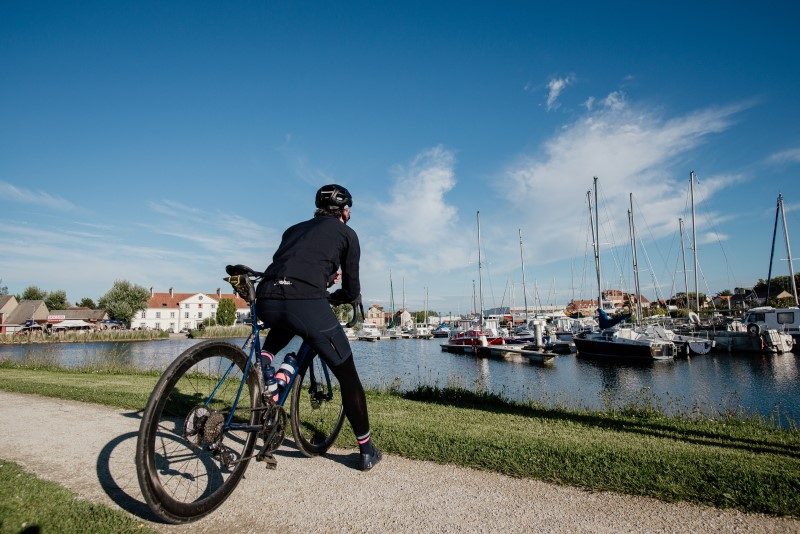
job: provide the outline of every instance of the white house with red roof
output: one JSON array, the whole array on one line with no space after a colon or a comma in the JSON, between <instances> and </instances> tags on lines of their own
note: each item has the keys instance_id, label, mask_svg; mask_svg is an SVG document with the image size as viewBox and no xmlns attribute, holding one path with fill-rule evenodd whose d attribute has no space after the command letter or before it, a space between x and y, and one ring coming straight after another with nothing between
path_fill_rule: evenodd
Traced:
<instances>
[{"instance_id":1,"label":"white house with red roof","mask_svg":"<svg viewBox=\"0 0 800 534\"><path fill-rule=\"evenodd\" d=\"M154 292L151 287L148 307L144 310L139 312L131 319L131 328L162 330L178 332L184 329L196 329L207 317L215 318L220 299L226 298L234 301L236 309L237 318L249 316L250 309L246 301L232 293L222 293L219 287L215 293L177 293L171 288L166 292Z\"/></svg>"}]
</instances>

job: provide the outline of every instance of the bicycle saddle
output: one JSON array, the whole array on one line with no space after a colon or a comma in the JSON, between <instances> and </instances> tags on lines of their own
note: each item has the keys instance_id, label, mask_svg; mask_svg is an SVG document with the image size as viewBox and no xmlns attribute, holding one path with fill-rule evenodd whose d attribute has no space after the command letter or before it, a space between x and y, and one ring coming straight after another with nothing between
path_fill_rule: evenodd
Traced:
<instances>
[{"instance_id":1,"label":"bicycle saddle","mask_svg":"<svg viewBox=\"0 0 800 534\"><path fill-rule=\"evenodd\" d=\"M264 273L262 272L255 271L247 266L240 264L235 265L226 265L226 273L232 276L241 275L245 275L257 277L263 277Z\"/></svg>"}]
</instances>

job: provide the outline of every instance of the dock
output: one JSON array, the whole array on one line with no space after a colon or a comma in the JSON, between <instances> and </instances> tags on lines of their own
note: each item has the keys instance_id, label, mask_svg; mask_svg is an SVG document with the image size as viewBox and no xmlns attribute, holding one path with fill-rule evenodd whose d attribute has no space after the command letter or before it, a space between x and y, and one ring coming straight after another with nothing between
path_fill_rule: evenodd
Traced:
<instances>
[{"instance_id":1,"label":"dock","mask_svg":"<svg viewBox=\"0 0 800 534\"><path fill-rule=\"evenodd\" d=\"M442 352L458 353L472 355L483 358L507 359L514 358L526 359L532 363L549 363L553 361L557 355L556 353L544 350L534 350L526 349L521 346L509 345L500 345L478 346L463 345L441 344Z\"/></svg>"}]
</instances>

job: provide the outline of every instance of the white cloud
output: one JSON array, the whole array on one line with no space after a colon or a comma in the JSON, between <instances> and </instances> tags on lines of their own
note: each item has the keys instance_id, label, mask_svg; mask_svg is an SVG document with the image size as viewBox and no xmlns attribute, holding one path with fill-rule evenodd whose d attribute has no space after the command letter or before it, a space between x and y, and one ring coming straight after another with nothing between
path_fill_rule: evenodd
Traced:
<instances>
[{"instance_id":1,"label":"white cloud","mask_svg":"<svg viewBox=\"0 0 800 534\"><path fill-rule=\"evenodd\" d=\"M591 96L584 102L584 106L587 110L591 111L593 109L595 102L595 97Z\"/></svg>"},{"instance_id":2,"label":"white cloud","mask_svg":"<svg viewBox=\"0 0 800 534\"><path fill-rule=\"evenodd\" d=\"M0 180L0 200L5 199L16 202L36 205L61 211L69 211L73 210L77 207L68 200L55 196L43 191L36 191L19 187Z\"/></svg>"},{"instance_id":3,"label":"white cloud","mask_svg":"<svg viewBox=\"0 0 800 534\"><path fill-rule=\"evenodd\" d=\"M571 256L589 225L585 191L591 188L592 176L600 177L602 241L607 243L613 235L616 243L626 242L628 194L634 192L635 209L656 237L672 234L677 226L677 218L686 212L689 168L676 177L669 172L677 157L699 146L711 135L728 129L741 106L705 109L674 118L666 119L651 111L630 105L621 93L615 92L604 98L602 107L567 126L543 145L541 154L523 156L506 169L503 190L518 219L533 237L527 241L533 262L545 262ZM721 189L741 180L740 176L705 176L698 168L699 182L695 190L696 207ZM698 215L698 227L718 219L719 215L700 211Z\"/></svg>"},{"instance_id":4,"label":"white cloud","mask_svg":"<svg viewBox=\"0 0 800 534\"><path fill-rule=\"evenodd\" d=\"M729 235L723 233L717 232L704 232L702 235L698 237L698 244L702 245L705 244L715 244L719 242L726 241L729 239Z\"/></svg>"},{"instance_id":5,"label":"white cloud","mask_svg":"<svg viewBox=\"0 0 800 534\"><path fill-rule=\"evenodd\" d=\"M455 186L455 154L440 145L420 152L407 166L397 166L394 170L395 176L388 203L378 203L376 211L384 225L374 243L380 250L381 262L401 268L416 269L426 271L441 271L464 266L467 260L464 247L458 236L458 216L456 208L446 200L446 196Z\"/></svg>"},{"instance_id":6,"label":"white cloud","mask_svg":"<svg viewBox=\"0 0 800 534\"><path fill-rule=\"evenodd\" d=\"M768 161L772 163L800 163L800 147L780 151L774 154L769 157Z\"/></svg>"},{"instance_id":7,"label":"white cloud","mask_svg":"<svg viewBox=\"0 0 800 534\"><path fill-rule=\"evenodd\" d=\"M557 101L560 95L567 86L571 85L574 79L571 75L564 78L551 78L547 85L548 89L547 102L547 109L550 110L558 107Z\"/></svg>"}]
</instances>

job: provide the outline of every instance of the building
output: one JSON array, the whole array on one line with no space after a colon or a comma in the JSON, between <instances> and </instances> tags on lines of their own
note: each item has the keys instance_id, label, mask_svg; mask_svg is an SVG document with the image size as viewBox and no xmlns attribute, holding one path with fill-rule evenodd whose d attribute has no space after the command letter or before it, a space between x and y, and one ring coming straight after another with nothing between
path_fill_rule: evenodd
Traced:
<instances>
[{"instance_id":1,"label":"building","mask_svg":"<svg viewBox=\"0 0 800 534\"><path fill-rule=\"evenodd\" d=\"M12 333L35 326L42 328L47 322L48 310L43 300L24 300L17 303L16 297L5 295L0 302L0 332L5 333Z\"/></svg>"},{"instance_id":2,"label":"building","mask_svg":"<svg viewBox=\"0 0 800 534\"><path fill-rule=\"evenodd\" d=\"M72 321L77 320L86 322L92 325L98 330L102 321L108 320L109 316L107 310L95 310L83 307L76 307L63 310L53 310L49 311L47 319L48 324L52 325L56 325L63 321Z\"/></svg>"},{"instance_id":3,"label":"building","mask_svg":"<svg viewBox=\"0 0 800 534\"><path fill-rule=\"evenodd\" d=\"M379 328L384 328L386 325L386 320L384 311L382 306L376 304L372 304L366 312L365 321L371 323L375 325Z\"/></svg>"},{"instance_id":4,"label":"building","mask_svg":"<svg viewBox=\"0 0 800 534\"><path fill-rule=\"evenodd\" d=\"M137 313L131 320L131 328L162 330L174 332L195 329L207 318L216 318L217 308L220 300L226 298L234 301L236 309L237 319L249 317L250 308L246 301L232 293L222 293L219 287L215 293L175 293L172 287L166 292L154 292L151 287L150 297L147 308Z\"/></svg>"},{"instance_id":5,"label":"building","mask_svg":"<svg viewBox=\"0 0 800 534\"><path fill-rule=\"evenodd\" d=\"M6 319L11 312L18 304L15 297L11 295L2 295L0 298L0 334L5 333L6 331Z\"/></svg>"}]
</instances>

